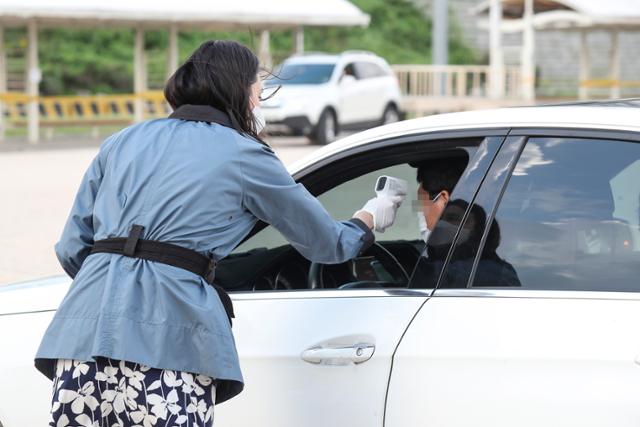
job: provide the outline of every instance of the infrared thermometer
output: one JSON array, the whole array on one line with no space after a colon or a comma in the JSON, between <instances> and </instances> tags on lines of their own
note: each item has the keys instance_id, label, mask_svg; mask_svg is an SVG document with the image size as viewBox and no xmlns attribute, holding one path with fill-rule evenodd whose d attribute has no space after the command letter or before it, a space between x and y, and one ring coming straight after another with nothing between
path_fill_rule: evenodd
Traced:
<instances>
[{"instance_id":1,"label":"infrared thermometer","mask_svg":"<svg viewBox=\"0 0 640 427\"><path fill-rule=\"evenodd\" d=\"M405 180L389 176L380 176L377 180L375 188L376 195L379 197L387 197L404 196L407 194L407 190L408 186Z\"/></svg>"}]
</instances>

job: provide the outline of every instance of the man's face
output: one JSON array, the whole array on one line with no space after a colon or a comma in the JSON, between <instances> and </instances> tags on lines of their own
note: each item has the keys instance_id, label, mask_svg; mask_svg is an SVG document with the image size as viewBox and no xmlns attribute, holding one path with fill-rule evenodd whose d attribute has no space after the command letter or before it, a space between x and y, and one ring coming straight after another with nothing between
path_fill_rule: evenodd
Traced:
<instances>
[{"instance_id":1,"label":"man's face","mask_svg":"<svg viewBox=\"0 0 640 427\"><path fill-rule=\"evenodd\" d=\"M430 194L424 190L422 185L418 185L417 196L419 203L422 208L422 212L425 218L428 229L433 231L445 208L449 198L449 193L445 190L441 191L439 196L435 202L431 201L439 194Z\"/></svg>"}]
</instances>

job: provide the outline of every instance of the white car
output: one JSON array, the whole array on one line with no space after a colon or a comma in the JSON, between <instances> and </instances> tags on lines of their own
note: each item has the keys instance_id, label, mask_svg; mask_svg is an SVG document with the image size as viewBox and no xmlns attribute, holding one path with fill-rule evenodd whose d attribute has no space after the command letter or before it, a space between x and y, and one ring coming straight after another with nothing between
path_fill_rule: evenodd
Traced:
<instances>
[{"instance_id":1,"label":"white car","mask_svg":"<svg viewBox=\"0 0 640 427\"><path fill-rule=\"evenodd\" d=\"M333 141L340 130L360 129L398 121L400 117L400 91L397 79L387 63L383 58L368 52L348 51L338 55L311 53L291 57L282 63L271 78L265 81L265 93L268 94L274 87L281 86L278 92L271 98L261 104L267 123L267 132L274 134L308 135L315 143L325 144Z\"/></svg>"},{"instance_id":2,"label":"white car","mask_svg":"<svg viewBox=\"0 0 640 427\"><path fill-rule=\"evenodd\" d=\"M412 204L408 199L399 210L395 225L386 231L368 253L344 264L324 266L307 262L269 226L257 225L248 239L220 264L217 277L233 298L236 315L233 328L246 385L242 394L216 408L216 425L297 427L518 426L637 427L640 423L640 197L640 100L570 106L520 108L447 114L397 123L357 134L322 148L290 169L292 175L318 197L335 218L347 218L372 194L377 175L388 175L415 182L415 165L428 160L442 162L463 159L467 164L454 189L444 214L431 234L426 258ZM0 421L3 427L46 426L52 384L33 367L33 358L42 335L71 282L66 276L0 287ZM450 239L431 242L440 231L454 227Z\"/></svg>"}]
</instances>

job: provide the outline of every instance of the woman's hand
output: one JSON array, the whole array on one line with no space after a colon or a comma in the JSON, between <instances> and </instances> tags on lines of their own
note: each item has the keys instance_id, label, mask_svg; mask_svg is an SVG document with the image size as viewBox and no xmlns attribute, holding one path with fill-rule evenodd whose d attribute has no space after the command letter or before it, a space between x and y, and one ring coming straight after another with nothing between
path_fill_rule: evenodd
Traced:
<instances>
[{"instance_id":1,"label":"woman's hand","mask_svg":"<svg viewBox=\"0 0 640 427\"><path fill-rule=\"evenodd\" d=\"M394 223L397 210L399 208L405 197L404 195L392 196L394 197L379 196L369 200L363 207L363 208L354 214L354 218L360 219L372 229L378 232L383 232Z\"/></svg>"}]
</instances>

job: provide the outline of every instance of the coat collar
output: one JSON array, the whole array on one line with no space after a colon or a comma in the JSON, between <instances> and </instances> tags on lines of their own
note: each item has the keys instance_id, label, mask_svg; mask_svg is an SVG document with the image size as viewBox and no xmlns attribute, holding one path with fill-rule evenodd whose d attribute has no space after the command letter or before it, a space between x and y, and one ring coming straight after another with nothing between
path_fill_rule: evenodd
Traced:
<instances>
[{"instance_id":1,"label":"coat collar","mask_svg":"<svg viewBox=\"0 0 640 427\"><path fill-rule=\"evenodd\" d=\"M198 121L210 123L216 123L228 127L233 128L230 118L226 113L211 106L207 105L200 105L184 104L176 109L169 117L169 118L193 121Z\"/></svg>"}]
</instances>

